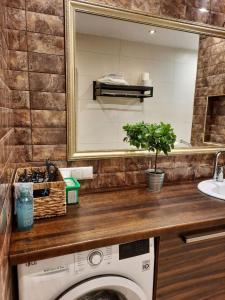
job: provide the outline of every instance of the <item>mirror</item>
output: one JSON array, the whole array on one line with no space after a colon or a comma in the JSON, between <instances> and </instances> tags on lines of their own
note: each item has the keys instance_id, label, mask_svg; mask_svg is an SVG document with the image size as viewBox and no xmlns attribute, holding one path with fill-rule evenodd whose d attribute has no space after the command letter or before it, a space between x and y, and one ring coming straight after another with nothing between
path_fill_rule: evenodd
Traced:
<instances>
[{"instance_id":1,"label":"mirror","mask_svg":"<svg viewBox=\"0 0 225 300\"><path fill-rule=\"evenodd\" d=\"M132 155L140 155L141 152L123 142L125 135L122 127L127 123L134 123L142 121L149 123L157 123L162 122L171 124L177 137L175 148L179 150L193 150L199 147L208 147L215 149L215 139L210 139L209 131L215 127L211 120L215 119L212 115L212 103L208 106L208 94L201 105L196 104L202 96L198 96L199 81L202 81L198 71L203 72L199 54L203 55L202 50L198 48L205 42L206 35L202 35L196 30L183 31L161 27L151 23L133 21L77 10L73 10L76 12L71 16L73 28L68 36L73 39L73 50L71 44L67 45L73 64L68 65L70 78L69 83L70 88L68 118L69 134L68 139L70 144L69 151L69 158ZM196 114L202 116L197 118Z\"/></svg>"}]
</instances>

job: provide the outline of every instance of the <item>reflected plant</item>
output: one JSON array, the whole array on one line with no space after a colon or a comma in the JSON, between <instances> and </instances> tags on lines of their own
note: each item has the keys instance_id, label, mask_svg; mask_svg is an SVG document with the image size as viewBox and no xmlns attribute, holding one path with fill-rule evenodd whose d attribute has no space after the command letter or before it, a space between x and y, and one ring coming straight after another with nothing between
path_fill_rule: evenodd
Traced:
<instances>
[{"instance_id":1,"label":"reflected plant","mask_svg":"<svg viewBox=\"0 0 225 300\"><path fill-rule=\"evenodd\" d=\"M157 173L157 162L159 153L162 152L166 155L174 149L174 145L176 140L176 136L173 129L171 125L161 122L159 124L155 123L151 124L142 122L137 123L124 125L123 128L127 136L122 140L128 143L132 146L134 146L138 149L146 150L150 152L154 152L155 154L154 168L154 172Z\"/></svg>"}]
</instances>

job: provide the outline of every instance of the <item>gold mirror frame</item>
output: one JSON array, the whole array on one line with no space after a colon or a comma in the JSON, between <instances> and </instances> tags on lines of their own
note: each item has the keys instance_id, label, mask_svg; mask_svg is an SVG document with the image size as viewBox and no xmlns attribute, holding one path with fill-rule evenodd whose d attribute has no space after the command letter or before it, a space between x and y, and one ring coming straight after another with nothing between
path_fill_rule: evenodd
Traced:
<instances>
[{"instance_id":1,"label":"gold mirror frame","mask_svg":"<svg viewBox=\"0 0 225 300\"><path fill-rule=\"evenodd\" d=\"M161 27L194 33L207 35L221 38L225 38L225 29L209 25L196 23L184 20L179 20L162 17L154 16L134 11L93 4L71 0L67 0L65 5L66 17L66 61L67 107L67 160L73 160L82 159L115 157L134 156L140 156L150 154L146 151L135 150L113 151L76 152L76 120L75 99L76 101L75 92L75 48L76 44L75 33L76 32L75 25L75 12L80 12L118 19L132 22ZM212 153L225 148L219 147L212 147L210 148L202 147L191 148L173 149L172 154L204 153Z\"/></svg>"}]
</instances>

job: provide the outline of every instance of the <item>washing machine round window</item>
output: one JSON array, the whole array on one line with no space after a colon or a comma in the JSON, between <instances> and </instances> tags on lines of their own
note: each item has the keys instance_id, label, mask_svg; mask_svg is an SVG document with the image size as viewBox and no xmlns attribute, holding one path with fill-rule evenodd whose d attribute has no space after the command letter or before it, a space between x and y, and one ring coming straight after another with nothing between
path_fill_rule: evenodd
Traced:
<instances>
[{"instance_id":1,"label":"washing machine round window","mask_svg":"<svg viewBox=\"0 0 225 300\"><path fill-rule=\"evenodd\" d=\"M126 299L123 295L118 292L117 292L110 290L99 290L101 291L97 291L91 292L85 295L78 298L78 300L98 300L102 299L107 300L126 300Z\"/></svg>"},{"instance_id":2,"label":"washing machine round window","mask_svg":"<svg viewBox=\"0 0 225 300\"><path fill-rule=\"evenodd\" d=\"M109 276L103 275L105 276L100 276L88 279L77 284L71 287L61 294L56 300L147 300L147 297L142 289L133 281L127 278L121 276L107 275Z\"/></svg>"}]
</instances>

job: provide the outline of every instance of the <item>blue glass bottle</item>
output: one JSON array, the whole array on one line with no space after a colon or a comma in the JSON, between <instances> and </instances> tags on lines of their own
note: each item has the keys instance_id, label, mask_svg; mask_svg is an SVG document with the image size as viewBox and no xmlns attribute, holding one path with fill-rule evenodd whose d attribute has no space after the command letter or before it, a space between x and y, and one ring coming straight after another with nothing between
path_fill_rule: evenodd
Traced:
<instances>
[{"instance_id":1,"label":"blue glass bottle","mask_svg":"<svg viewBox=\"0 0 225 300\"><path fill-rule=\"evenodd\" d=\"M20 231L30 230L32 228L33 224L33 203L32 188L32 184L28 183L24 183L20 185L19 192L19 197L17 197L16 202L17 225L17 229Z\"/></svg>"}]
</instances>

